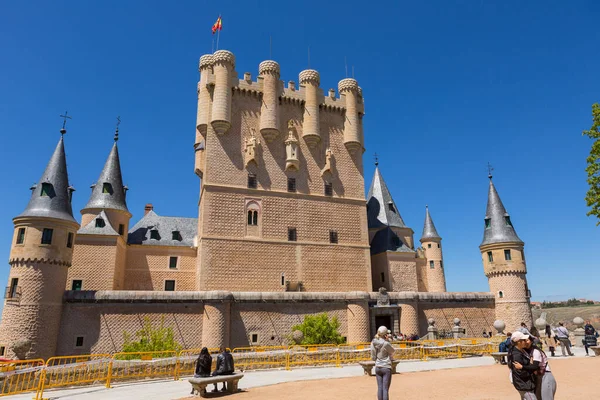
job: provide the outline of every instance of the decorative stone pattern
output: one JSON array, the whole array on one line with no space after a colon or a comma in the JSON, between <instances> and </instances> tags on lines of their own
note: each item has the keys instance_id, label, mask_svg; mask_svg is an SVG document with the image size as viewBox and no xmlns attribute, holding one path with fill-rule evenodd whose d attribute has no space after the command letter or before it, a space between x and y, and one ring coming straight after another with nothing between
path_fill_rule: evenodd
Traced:
<instances>
[{"instance_id":1,"label":"decorative stone pattern","mask_svg":"<svg viewBox=\"0 0 600 400\"><path fill-rule=\"evenodd\" d=\"M115 289L115 267L117 259L117 237L103 238L86 238L85 243L76 243L73 258L74 265L69 270L68 278L65 286L65 290L71 290L73 280L82 280L82 290L111 290ZM97 268L101 264L104 268Z\"/></svg>"},{"instance_id":2,"label":"decorative stone pattern","mask_svg":"<svg viewBox=\"0 0 600 400\"><path fill-rule=\"evenodd\" d=\"M211 348L224 346L229 347L230 327L230 302L225 302L221 303L205 304L204 309L202 328L202 341L203 347L207 347Z\"/></svg>"},{"instance_id":3,"label":"decorative stone pattern","mask_svg":"<svg viewBox=\"0 0 600 400\"><path fill-rule=\"evenodd\" d=\"M426 261L427 281L428 292L446 292L446 288L445 273L443 265L443 257L441 245L441 241L434 240L422 242L422 245L425 252ZM434 261L434 268L432 269L430 265L430 261Z\"/></svg>"},{"instance_id":4,"label":"decorative stone pattern","mask_svg":"<svg viewBox=\"0 0 600 400\"><path fill-rule=\"evenodd\" d=\"M419 323L419 305L417 301L404 301L402 302L397 302L400 306L400 332L406 335L420 334Z\"/></svg>"},{"instance_id":5,"label":"decorative stone pattern","mask_svg":"<svg viewBox=\"0 0 600 400\"><path fill-rule=\"evenodd\" d=\"M481 337L483 332L492 332L495 318L493 303L488 302L472 303L458 303L436 302L432 303L422 302L419 305L421 315L419 323L421 332L426 331L428 325L427 320L431 318L435 320L435 324L439 331L452 332L454 318L460 318L462 327L466 330L466 337Z\"/></svg>"},{"instance_id":6,"label":"decorative stone pattern","mask_svg":"<svg viewBox=\"0 0 600 400\"><path fill-rule=\"evenodd\" d=\"M369 311L368 304L365 300L364 302L352 303L348 303L347 314L348 314L347 321L348 327L347 338L347 342L350 343L366 342L370 341L369 316Z\"/></svg>"}]
</instances>

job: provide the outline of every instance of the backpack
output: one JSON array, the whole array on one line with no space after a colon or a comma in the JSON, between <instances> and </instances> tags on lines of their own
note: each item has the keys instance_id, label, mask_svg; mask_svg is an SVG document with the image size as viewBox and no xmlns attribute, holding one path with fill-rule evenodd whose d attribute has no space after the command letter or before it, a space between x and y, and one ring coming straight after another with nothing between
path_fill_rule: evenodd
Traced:
<instances>
[{"instance_id":1,"label":"backpack","mask_svg":"<svg viewBox=\"0 0 600 400\"><path fill-rule=\"evenodd\" d=\"M593 326L589 325L586 325L585 328L585 334L588 335L594 335L594 330Z\"/></svg>"}]
</instances>

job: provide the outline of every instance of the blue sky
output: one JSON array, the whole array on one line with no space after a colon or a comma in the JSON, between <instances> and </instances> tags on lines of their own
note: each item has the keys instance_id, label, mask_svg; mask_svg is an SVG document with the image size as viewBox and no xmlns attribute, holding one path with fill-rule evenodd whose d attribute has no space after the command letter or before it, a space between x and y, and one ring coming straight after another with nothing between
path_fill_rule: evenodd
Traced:
<instances>
[{"instance_id":1,"label":"blue sky","mask_svg":"<svg viewBox=\"0 0 600 400\"><path fill-rule=\"evenodd\" d=\"M145 203L152 203L160 215L196 216L199 181L193 173L193 154L198 56L211 51L211 27L220 13L224 16L220 47L236 53L238 74L250 71L255 78L259 62L269 58L269 37L272 36L272 58L281 64L283 81L298 80L298 73L308 66L307 50L310 46L310 67L319 70L325 91L345 76L344 57L363 89L365 99L365 173L367 190L374 170L373 153L379 154L382 172L404 219L419 239L427 203L443 241L448 288L452 291L489 291L479 252L488 186L486 163L494 165L494 181L520 237L525 241L529 284L535 300L580 297L600 299L599 278L600 229L593 218L586 217L585 159L592 143L580 133L591 125L591 103L600 102L599 1L589 0L567 3L559 1L465 1L385 2L367 7L365 1L252 2L210 1L3 2L0 8L0 118L2 133L0 181L4 192L0 213L0 282L7 282L12 220L27 205L30 185L38 180L58 139L61 121L58 115L67 110L73 117L65 137L71 184L76 187L73 207L77 218L111 148L116 115L122 116L120 148L125 183L129 186L128 203L134 222L140 218Z\"/></svg>"}]
</instances>

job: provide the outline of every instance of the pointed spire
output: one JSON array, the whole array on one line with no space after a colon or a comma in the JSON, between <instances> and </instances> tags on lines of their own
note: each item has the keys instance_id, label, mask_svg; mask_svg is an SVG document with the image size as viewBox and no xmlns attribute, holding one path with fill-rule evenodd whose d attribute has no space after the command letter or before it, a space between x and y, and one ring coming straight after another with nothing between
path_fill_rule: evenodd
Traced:
<instances>
[{"instance_id":1,"label":"pointed spire","mask_svg":"<svg viewBox=\"0 0 600 400\"><path fill-rule=\"evenodd\" d=\"M376 228L382 226L406 227L406 226L394 202L386 184L378 168L378 163L376 163L376 168L367 198L367 206L368 228Z\"/></svg>"},{"instance_id":2,"label":"pointed spire","mask_svg":"<svg viewBox=\"0 0 600 400\"><path fill-rule=\"evenodd\" d=\"M129 212L126 203L126 188L123 184L117 141L115 140L113 146L96 184L92 186L92 193L89 200L84 209L108 209L119 210Z\"/></svg>"},{"instance_id":3,"label":"pointed spire","mask_svg":"<svg viewBox=\"0 0 600 400\"><path fill-rule=\"evenodd\" d=\"M441 239L436 229L432 219L429 212L428 206L426 206L426 213L423 231L422 236L420 240L421 242L425 241L429 239Z\"/></svg>"},{"instance_id":4,"label":"pointed spire","mask_svg":"<svg viewBox=\"0 0 600 400\"><path fill-rule=\"evenodd\" d=\"M492 180L491 176L489 176L490 182L489 187L487 208L486 212L484 230L484 237L481 245L499 243L514 242L523 243L517 235L509 216L497 192Z\"/></svg>"},{"instance_id":5,"label":"pointed spire","mask_svg":"<svg viewBox=\"0 0 600 400\"><path fill-rule=\"evenodd\" d=\"M71 196L74 189L69 185L66 158L63 138L64 132L64 127L61 131L61 137L47 165L45 170L38 183L31 187L32 193L31 198L25 210L17 217L44 217L60 219L76 223L72 213Z\"/></svg>"}]
</instances>

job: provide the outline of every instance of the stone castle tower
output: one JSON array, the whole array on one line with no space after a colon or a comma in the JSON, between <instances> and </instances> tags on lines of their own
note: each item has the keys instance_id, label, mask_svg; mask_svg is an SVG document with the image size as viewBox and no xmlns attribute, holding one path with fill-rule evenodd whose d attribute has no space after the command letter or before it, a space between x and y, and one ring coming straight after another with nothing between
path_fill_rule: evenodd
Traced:
<instances>
[{"instance_id":1,"label":"stone castle tower","mask_svg":"<svg viewBox=\"0 0 600 400\"><path fill-rule=\"evenodd\" d=\"M422 236L420 240L427 260L426 265L428 289L429 292L446 292L446 283L443 262L443 257L441 243L442 239L438 233L431 217L428 206L426 209L426 214Z\"/></svg>"},{"instance_id":2,"label":"stone castle tower","mask_svg":"<svg viewBox=\"0 0 600 400\"><path fill-rule=\"evenodd\" d=\"M364 191L362 121L364 110L362 92L355 79L343 79L338 84L339 98L332 88L325 94L320 87L319 72L306 69L299 74L299 87L291 80L286 87L281 80L279 63L270 60L260 63L258 80L253 81L249 73L238 79L234 55L225 49L202 57L199 64L198 104L195 152L195 172L202 179L198 222L196 290L265 291L273 292L294 290L328 292L341 290L368 291L372 290Z\"/></svg>"},{"instance_id":3,"label":"stone castle tower","mask_svg":"<svg viewBox=\"0 0 600 400\"><path fill-rule=\"evenodd\" d=\"M3 343L20 343L19 346L9 347L6 354L10 357L28 358L32 357L45 358L55 355L61 320L62 301L68 270L71 265L75 235L79 226L73 216L71 202L74 188L69 185L63 136L61 138L43 174L37 184L31 187L32 193L31 198L25 210L13 220L15 226L9 261L10 268L9 281L0 329L0 333ZM60 135L67 133L63 128Z\"/></svg>"},{"instance_id":4,"label":"stone castle tower","mask_svg":"<svg viewBox=\"0 0 600 400\"><path fill-rule=\"evenodd\" d=\"M505 321L507 331L514 331L519 327L521 322L525 322L529 328L533 321L530 303L530 296L526 276L527 271L524 253L524 242L518 237L511 220L497 192L490 175L490 179L487 208L485 217L484 236L480 249L483 259L484 271L489 283L491 293L495 296L495 307L496 319Z\"/></svg>"}]
</instances>

